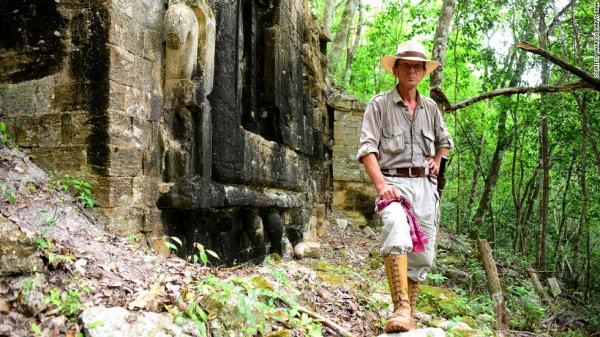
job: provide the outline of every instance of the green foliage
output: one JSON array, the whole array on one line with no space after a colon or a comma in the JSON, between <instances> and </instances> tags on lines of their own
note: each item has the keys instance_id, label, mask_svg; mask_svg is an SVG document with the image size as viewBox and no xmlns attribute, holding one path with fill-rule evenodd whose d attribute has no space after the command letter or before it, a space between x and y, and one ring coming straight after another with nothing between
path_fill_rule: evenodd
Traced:
<instances>
[{"instance_id":1,"label":"green foliage","mask_svg":"<svg viewBox=\"0 0 600 337\"><path fill-rule=\"evenodd\" d=\"M5 144L7 143L9 138L10 138L10 134L7 131L6 124L2 121L0 121L0 143Z\"/></svg>"},{"instance_id":2,"label":"green foliage","mask_svg":"<svg viewBox=\"0 0 600 337\"><path fill-rule=\"evenodd\" d=\"M523 286L515 285L508 285L508 295L507 306L509 322L513 329L534 330L540 321L545 317L547 309L541 304L534 291Z\"/></svg>"},{"instance_id":3,"label":"green foliage","mask_svg":"<svg viewBox=\"0 0 600 337\"><path fill-rule=\"evenodd\" d=\"M11 204L15 204L16 202L16 196L18 192L17 190L13 188L9 188L9 185L5 183L0 183L0 189L2 190L2 194L5 201L9 202Z\"/></svg>"},{"instance_id":4,"label":"green foliage","mask_svg":"<svg viewBox=\"0 0 600 337\"><path fill-rule=\"evenodd\" d=\"M66 316L68 319L75 320L77 319L80 312L84 307L81 301L81 292L89 293L89 288L86 287L80 288L72 286L66 291L62 291L58 289L54 288L50 290L49 297L46 297L45 302L54 306L55 306L59 313L60 314Z\"/></svg>"},{"instance_id":5,"label":"green foliage","mask_svg":"<svg viewBox=\"0 0 600 337\"><path fill-rule=\"evenodd\" d=\"M172 237L167 237L167 238L164 242L165 246L171 251L173 252L177 252L178 250L178 246L180 247L184 246L183 245L182 241L178 238L174 236L170 236Z\"/></svg>"},{"instance_id":6,"label":"green foliage","mask_svg":"<svg viewBox=\"0 0 600 337\"><path fill-rule=\"evenodd\" d=\"M210 255L216 259L220 259L217 253L211 250L205 249L205 247L199 243L194 241L193 246L193 252L191 256L191 259L193 263L197 263L200 261L203 265L207 265L208 263L208 255Z\"/></svg>"},{"instance_id":7,"label":"green foliage","mask_svg":"<svg viewBox=\"0 0 600 337\"><path fill-rule=\"evenodd\" d=\"M94 203L93 194L91 188L91 184L82 179L75 178L68 174L64 174L62 178L55 179L53 174L51 172L50 176L52 180L49 184L50 189L53 190L60 189L66 192L68 191L72 191L76 194L75 198L81 202L85 207L92 208L94 207Z\"/></svg>"}]
</instances>

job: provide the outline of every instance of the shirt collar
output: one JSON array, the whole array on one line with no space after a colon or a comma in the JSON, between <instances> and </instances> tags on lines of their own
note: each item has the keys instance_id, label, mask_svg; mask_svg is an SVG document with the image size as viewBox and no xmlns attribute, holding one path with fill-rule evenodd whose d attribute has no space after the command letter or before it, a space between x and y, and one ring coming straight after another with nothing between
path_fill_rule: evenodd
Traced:
<instances>
[{"instance_id":1,"label":"shirt collar","mask_svg":"<svg viewBox=\"0 0 600 337\"><path fill-rule=\"evenodd\" d=\"M395 86L394 89L392 91L392 98L394 102L396 105L401 102L404 105L406 105L401 97L398 92ZM417 106L420 106L421 100L420 94L418 90L417 89L416 96L417 102Z\"/></svg>"}]
</instances>

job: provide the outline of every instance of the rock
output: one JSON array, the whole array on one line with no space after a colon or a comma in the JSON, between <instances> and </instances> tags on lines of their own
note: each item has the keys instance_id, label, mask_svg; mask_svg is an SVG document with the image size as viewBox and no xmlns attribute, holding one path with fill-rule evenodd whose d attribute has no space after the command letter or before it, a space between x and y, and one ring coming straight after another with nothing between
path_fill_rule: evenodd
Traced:
<instances>
[{"instance_id":1,"label":"rock","mask_svg":"<svg viewBox=\"0 0 600 337\"><path fill-rule=\"evenodd\" d=\"M0 214L0 275L4 276L27 273L36 270L41 271L43 265L38 252L36 243L25 235L15 224Z\"/></svg>"},{"instance_id":2,"label":"rock","mask_svg":"<svg viewBox=\"0 0 600 337\"><path fill-rule=\"evenodd\" d=\"M345 230L347 227L349 223L348 220L342 219L336 219L336 222L339 228L343 230Z\"/></svg>"},{"instance_id":3,"label":"rock","mask_svg":"<svg viewBox=\"0 0 600 337\"><path fill-rule=\"evenodd\" d=\"M363 231L366 235L374 237L377 235L371 227L367 226L368 227L364 227Z\"/></svg>"},{"instance_id":4,"label":"rock","mask_svg":"<svg viewBox=\"0 0 600 337\"><path fill-rule=\"evenodd\" d=\"M294 249L290 241L285 235L282 239L281 251L281 255L282 259L286 260L290 260L293 256L294 252Z\"/></svg>"},{"instance_id":5,"label":"rock","mask_svg":"<svg viewBox=\"0 0 600 337\"><path fill-rule=\"evenodd\" d=\"M378 336L380 337L443 337L447 336L443 329L437 328L424 328L412 330L408 332L396 333L384 334Z\"/></svg>"},{"instance_id":6,"label":"rock","mask_svg":"<svg viewBox=\"0 0 600 337\"><path fill-rule=\"evenodd\" d=\"M264 247L265 243L265 229L261 217L255 212L249 212L244 218L244 229L248 237L252 244L256 247Z\"/></svg>"},{"instance_id":7,"label":"rock","mask_svg":"<svg viewBox=\"0 0 600 337\"><path fill-rule=\"evenodd\" d=\"M298 259L302 259L306 257L311 258L320 258L321 254L320 249L320 244L316 242L301 242L295 246L294 251L295 257Z\"/></svg>"},{"instance_id":8,"label":"rock","mask_svg":"<svg viewBox=\"0 0 600 337\"><path fill-rule=\"evenodd\" d=\"M131 336L154 336L158 337L177 336L200 336L198 329L194 323L189 319L183 318L183 322L178 318L178 324L175 323L172 315L165 313L144 312L127 310L121 307L107 308L99 306L86 309L80 316L84 326L84 332L87 337Z\"/></svg>"},{"instance_id":9,"label":"rock","mask_svg":"<svg viewBox=\"0 0 600 337\"><path fill-rule=\"evenodd\" d=\"M551 294L555 297L556 297L562 293L560 286L558 283L557 279L553 277L554 278L548 278L547 281L549 285Z\"/></svg>"}]
</instances>

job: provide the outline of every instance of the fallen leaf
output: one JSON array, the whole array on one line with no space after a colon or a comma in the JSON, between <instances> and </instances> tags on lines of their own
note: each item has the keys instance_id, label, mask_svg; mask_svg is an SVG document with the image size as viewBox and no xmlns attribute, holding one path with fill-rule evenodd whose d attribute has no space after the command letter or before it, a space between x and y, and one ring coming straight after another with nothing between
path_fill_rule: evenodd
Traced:
<instances>
[{"instance_id":1,"label":"fallen leaf","mask_svg":"<svg viewBox=\"0 0 600 337\"><path fill-rule=\"evenodd\" d=\"M142 309L147 307L150 308L157 306L156 299L158 295L163 287L162 283L164 279L164 275L161 275L155 284L148 290L141 291L138 295L135 300L134 300L128 304L128 309L133 311L136 307Z\"/></svg>"},{"instance_id":2,"label":"fallen leaf","mask_svg":"<svg viewBox=\"0 0 600 337\"><path fill-rule=\"evenodd\" d=\"M8 313L12 310L10 310L11 307L9 303L3 299L0 299L0 312Z\"/></svg>"}]
</instances>

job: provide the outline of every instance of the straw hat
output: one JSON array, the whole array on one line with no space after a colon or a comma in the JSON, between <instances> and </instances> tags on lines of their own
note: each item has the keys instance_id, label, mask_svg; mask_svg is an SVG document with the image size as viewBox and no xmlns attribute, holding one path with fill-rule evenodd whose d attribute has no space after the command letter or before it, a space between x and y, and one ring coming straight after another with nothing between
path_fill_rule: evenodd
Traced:
<instances>
[{"instance_id":1,"label":"straw hat","mask_svg":"<svg viewBox=\"0 0 600 337\"><path fill-rule=\"evenodd\" d=\"M436 61L427 60L425 55L426 51L425 47L418 42L409 40L399 45L397 49L397 54L394 56L383 56L381 62L382 66L390 73L393 74L393 68L395 63L397 59L400 59L416 61L423 61L427 64L425 65L426 70L424 76L430 73L440 66L440 63Z\"/></svg>"}]
</instances>

